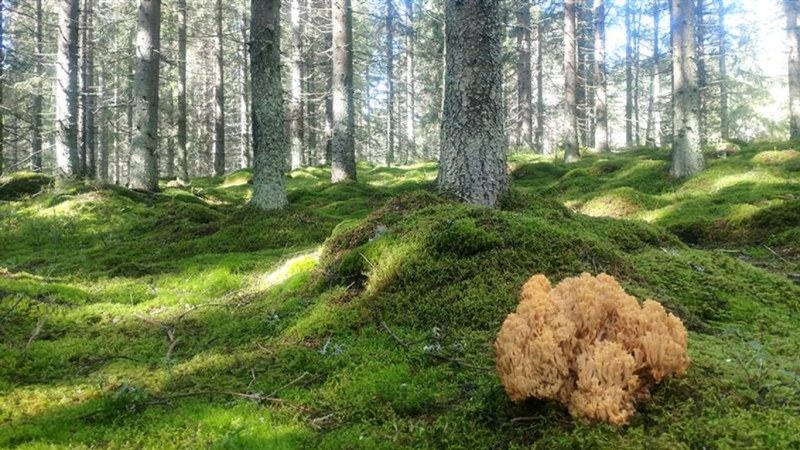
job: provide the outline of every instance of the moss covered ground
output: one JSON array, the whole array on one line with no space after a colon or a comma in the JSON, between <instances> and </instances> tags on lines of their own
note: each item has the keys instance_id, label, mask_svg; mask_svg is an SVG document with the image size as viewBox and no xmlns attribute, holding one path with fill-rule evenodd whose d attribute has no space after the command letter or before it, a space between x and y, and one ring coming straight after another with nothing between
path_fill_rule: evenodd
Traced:
<instances>
[{"instance_id":1,"label":"moss covered ground","mask_svg":"<svg viewBox=\"0 0 800 450\"><path fill-rule=\"evenodd\" d=\"M46 183L0 199L0 448L308 448L312 449L395 448L800 448L800 289L796 280L800 250L800 160L788 144L752 145L728 159L712 160L708 170L692 180L677 183L666 176L667 154L649 149L607 157L591 156L571 167L524 155L513 157L514 188L498 211L460 205L429 192L436 168L432 163L392 169L360 166L360 183L331 186L325 169L296 170L288 181L290 205L284 212L262 213L247 206L249 173L194 180L191 187L147 194L81 183L55 188ZM544 273L554 281L586 271L612 273L633 295L658 299L688 324L693 364L686 378L664 382L629 425L618 429L574 421L560 405L534 401L516 405L508 401L493 370L492 342L506 314L514 309L521 284L533 273Z\"/></svg>"}]
</instances>

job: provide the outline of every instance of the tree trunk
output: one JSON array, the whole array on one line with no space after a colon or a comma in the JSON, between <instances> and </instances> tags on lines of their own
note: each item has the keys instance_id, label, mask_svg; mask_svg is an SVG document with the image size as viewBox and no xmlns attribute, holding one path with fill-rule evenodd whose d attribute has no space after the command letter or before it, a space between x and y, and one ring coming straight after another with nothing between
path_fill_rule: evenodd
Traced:
<instances>
[{"instance_id":1,"label":"tree trunk","mask_svg":"<svg viewBox=\"0 0 800 450\"><path fill-rule=\"evenodd\" d=\"M789 91L790 113L790 140L800 139L800 29L797 21L800 14L800 2L797 0L784 0L787 19L787 28L789 47Z\"/></svg>"},{"instance_id":2,"label":"tree trunk","mask_svg":"<svg viewBox=\"0 0 800 450\"><path fill-rule=\"evenodd\" d=\"M333 23L332 42L332 125L331 154L331 175L332 183L356 180L356 169L354 135L353 69L352 26L352 17L351 0L332 0L332 19Z\"/></svg>"},{"instance_id":3,"label":"tree trunk","mask_svg":"<svg viewBox=\"0 0 800 450\"><path fill-rule=\"evenodd\" d=\"M107 70L101 65L98 76L98 87L97 98L100 125L100 142L99 151L97 155L97 163L96 167L97 173L97 179L104 183L108 183L108 160L110 143L111 127L111 123L110 110L107 106L105 86L107 78L106 77Z\"/></svg>"},{"instance_id":4,"label":"tree trunk","mask_svg":"<svg viewBox=\"0 0 800 450\"><path fill-rule=\"evenodd\" d=\"M60 0L58 9L59 15L58 48L56 71L56 93L55 100L56 134L55 149L56 155L57 177L61 179L69 178L77 175L79 168L78 141L78 51L79 29L79 0Z\"/></svg>"},{"instance_id":5,"label":"tree trunk","mask_svg":"<svg viewBox=\"0 0 800 450\"><path fill-rule=\"evenodd\" d=\"M439 191L454 196L462 202L495 207L508 186L505 140L502 64L502 43L503 39L500 0L445 0L446 42L446 65L443 121L441 131L440 165L437 182Z\"/></svg>"},{"instance_id":6,"label":"tree trunk","mask_svg":"<svg viewBox=\"0 0 800 450\"><path fill-rule=\"evenodd\" d=\"M214 140L214 176L222 176L225 172L225 98L224 75L224 45L222 24L223 22L223 4L222 0L217 0L216 28L217 38L216 73L214 117L214 127L215 131Z\"/></svg>"},{"instance_id":7,"label":"tree trunk","mask_svg":"<svg viewBox=\"0 0 800 450\"><path fill-rule=\"evenodd\" d=\"M414 121L415 111L415 89L414 66L414 9L413 0L406 0L406 71L405 75L406 79L406 137L407 143L406 164L410 158L416 159L415 125Z\"/></svg>"},{"instance_id":8,"label":"tree trunk","mask_svg":"<svg viewBox=\"0 0 800 450\"><path fill-rule=\"evenodd\" d=\"M577 64L577 21L575 0L565 0L564 54L565 90L565 115L566 125L564 141L564 160L568 163L574 162L580 159L578 137L577 110L577 91L578 87Z\"/></svg>"},{"instance_id":9,"label":"tree trunk","mask_svg":"<svg viewBox=\"0 0 800 450\"><path fill-rule=\"evenodd\" d=\"M693 176L703 170L704 162L698 131L699 88L697 71L694 0L671 0L672 14L673 93L673 118L674 124L671 175L676 178Z\"/></svg>"},{"instance_id":10,"label":"tree trunk","mask_svg":"<svg viewBox=\"0 0 800 450\"><path fill-rule=\"evenodd\" d=\"M516 33L517 41L517 105L516 144L527 148L532 148L532 111L531 48L531 18L530 5L527 0L523 0L516 11L517 27Z\"/></svg>"},{"instance_id":11,"label":"tree trunk","mask_svg":"<svg viewBox=\"0 0 800 450\"><path fill-rule=\"evenodd\" d=\"M187 7L186 0L177 0L178 61L178 93L177 106L178 110L177 115L177 148L179 179L185 181L189 181L188 164L187 133L187 74L186 70L187 60Z\"/></svg>"},{"instance_id":12,"label":"tree trunk","mask_svg":"<svg viewBox=\"0 0 800 450\"><path fill-rule=\"evenodd\" d=\"M43 104L42 84L37 84L35 93L33 97L31 124L31 148L30 169L34 172L40 172L42 168L42 150L43 144L42 140ZM44 64L40 61L44 56L43 25L43 15L42 0L36 0L35 23L36 73L40 80L44 78L46 74ZM3 18L0 14L0 22Z\"/></svg>"},{"instance_id":13,"label":"tree trunk","mask_svg":"<svg viewBox=\"0 0 800 450\"><path fill-rule=\"evenodd\" d=\"M654 28L653 41L653 61L650 96L648 110L649 108L648 121L646 135L646 142L648 146L657 148L661 146L661 111L660 98L661 94L660 89L660 68L661 64L660 57L660 37L659 28L661 9L661 4L659 0L654 0L653 5L653 24Z\"/></svg>"},{"instance_id":14,"label":"tree trunk","mask_svg":"<svg viewBox=\"0 0 800 450\"><path fill-rule=\"evenodd\" d=\"M0 77L0 175L2 175L4 171L4 158L5 136L5 111L2 107L4 98L4 86L5 82L4 69L4 63L6 59L5 45L0 45L0 63ZM4 31L5 21L5 0L0 0L0 44L4 42L5 35ZM59 41L59 51L60 49L60 39Z\"/></svg>"},{"instance_id":15,"label":"tree trunk","mask_svg":"<svg viewBox=\"0 0 800 450\"><path fill-rule=\"evenodd\" d=\"M701 147L707 143L707 103L706 99L707 79L707 73L705 61L706 28L705 21L705 0L695 0L695 13L696 17L695 21L696 39L696 54L699 95L698 128L698 133Z\"/></svg>"},{"instance_id":16,"label":"tree trunk","mask_svg":"<svg viewBox=\"0 0 800 450\"><path fill-rule=\"evenodd\" d=\"M386 34L387 32L386 45L387 77L386 76L387 89L387 124L386 147L386 162L387 166L391 166L394 161L394 134L395 130L394 115L394 75L393 71L394 65L394 56L393 21L394 15L393 0L386 0Z\"/></svg>"},{"instance_id":17,"label":"tree trunk","mask_svg":"<svg viewBox=\"0 0 800 450\"><path fill-rule=\"evenodd\" d=\"M610 152L607 97L606 40L606 10L604 0L594 0L594 35L595 43L594 47L595 53L595 114L596 125L595 138L595 146L598 151L602 153Z\"/></svg>"},{"instance_id":18,"label":"tree trunk","mask_svg":"<svg viewBox=\"0 0 800 450\"><path fill-rule=\"evenodd\" d=\"M633 120L633 109L634 107L633 94L634 89L633 82L633 14L632 0L626 0L624 6L625 24L626 42L625 49L626 53L625 68L625 98L626 100L625 113L626 147L633 147L634 143Z\"/></svg>"},{"instance_id":19,"label":"tree trunk","mask_svg":"<svg viewBox=\"0 0 800 450\"><path fill-rule=\"evenodd\" d=\"M84 163L82 175L88 178L95 178L96 164L95 116L94 85L94 60L93 56L94 44L93 19L93 6L94 0L85 0L83 13L85 29L83 31L82 65L82 131L81 152Z\"/></svg>"},{"instance_id":20,"label":"tree trunk","mask_svg":"<svg viewBox=\"0 0 800 450\"><path fill-rule=\"evenodd\" d=\"M253 0L251 8L251 45L250 49L252 90L253 158L253 189L252 204L259 209L268 210L283 208L287 203L283 173L287 154L287 144L284 126L283 89L281 82L280 43L280 0Z\"/></svg>"},{"instance_id":21,"label":"tree trunk","mask_svg":"<svg viewBox=\"0 0 800 450\"><path fill-rule=\"evenodd\" d=\"M251 163L250 158L250 125L249 121L250 113L250 109L248 100L250 95L250 83L247 45L248 44L247 21L246 12L242 11L240 32L241 30L242 45L240 49L242 80L240 100L240 168L249 167Z\"/></svg>"},{"instance_id":22,"label":"tree trunk","mask_svg":"<svg viewBox=\"0 0 800 450\"><path fill-rule=\"evenodd\" d=\"M303 104L302 99L303 65L303 53L302 44L303 26L300 5L300 0L290 0L290 18L292 37L291 67L289 117L291 170L299 169L303 164Z\"/></svg>"},{"instance_id":23,"label":"tree trunk","mask_svg":"<svg viewBox=\"0 0 800 450\"><path fill-rule=\"evenodd\" d=\"M536 63L536 117L535 148L538 153L544 154L545 109L544 92L544 33L545 29L544 24L544 17L541 2L537 8L536 27L537 44Z\"/></svg>"},{"instance_id":24,"label":"tree trunk","mask_svg":"<svg viewBox=\"0 0 800 450\"><path fill-rule=\"evenodd\" d=\"M719 67L720 87L720 105L721 135L722 139L726 140L730 138L729 106L728 103L728 82L726 54L727 54L727 34L725 28L725 4L724 0L716 0L718 12Z\"/></svg>"},{"instance_id":25,"label":"tree trunk","mask_svg":"<svg viewBox=\"0 0 800 450\"><path fill-rule=\"evenodd\" d=\"M161 5L160 0L139 0L137 39L136 45L137 59L133 93L133 119L135 128L131 143L131 153L129 185L130 189L158 191L158 173L156 159L158 144L159 85L160 49L160 15Z\"/></svg>"}]
</instances>

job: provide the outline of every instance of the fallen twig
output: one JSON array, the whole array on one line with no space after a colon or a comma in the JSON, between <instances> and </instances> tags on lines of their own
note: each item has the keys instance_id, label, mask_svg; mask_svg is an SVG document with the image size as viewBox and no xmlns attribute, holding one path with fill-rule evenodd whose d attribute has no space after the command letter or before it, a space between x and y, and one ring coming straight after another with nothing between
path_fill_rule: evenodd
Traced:
<instances>
[{"instance_id":1,"label":"fallen twig","mask_svg":"<svg viewBox=\"0 0 800 450\"><path fill-rule=\"evenodd\" d=\"M30 346L36 338L37 338L41 331L45 322L44 319L39 319L36 326L33 331L25 346L24 347L23 351L27 351Z\"/></svg>"},{"instance_id":2,"label":"fallen twig","mask_svg":"<svg viewBox=\"0 0 800 450\"><path fill-rule=\"evenodd\" d=\"M475 365L461 360L459 359L436 353L428 352L423 353L434 358L456 364L463 367L483 371L493 371L494 368ZM408 351L411 350L410 346L397 336L382 319L380 322L385 331L397 342Z\"/></svg>"},{"instance_id":3,"label":"fallen twig","mask_svg":"<svg viewBox=\"0 0 800 450\"><path fill-rule=\"evenodd\" d=\"M786 263L790 263L790 262L771 248L765 244L762 246L775 256L781 260Z\"/></svg>"}]
</instances>

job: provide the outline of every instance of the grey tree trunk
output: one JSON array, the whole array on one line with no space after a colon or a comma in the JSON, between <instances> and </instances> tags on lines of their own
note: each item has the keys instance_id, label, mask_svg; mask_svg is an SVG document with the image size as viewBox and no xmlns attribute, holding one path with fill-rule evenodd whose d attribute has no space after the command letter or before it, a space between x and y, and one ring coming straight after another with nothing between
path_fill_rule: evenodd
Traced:
<instances>
[{"instance_id":1,"label":"grey tree trunk","mask_svg":"<svg viewBox=\"0 0 800 450\"><path fill-rule=\"evenodd\" d=\"M224 46L222 25L223 21L223 4L222 0L217 0L216 28L217 36L216 73L214 116L214 176L222 176L225 172L225 112L224 61Z\"/></svg>"},{"instance_id":2,"label":"grey tree trunk","mask_svg":"<svg viewBox=\"0 0 800 450\"><path fill-rule=\"evenodd\" d=\"M4 158L5 136L5 127L4 120L5 112L3 108L0 108L0 175L2 175L4 170ZM4 42L5 32L4 34L5 16L5 1L0 1L0 43ZM4 73L4 64L0 64L0 106L2 106L4 98L4 84L5 80ZM6 60L5 47L4 45L0 45L0 61L4 62Z\"/></svg>"},{"instance_id":3,"label":"grey tree trunk","mask_svg":"<svg viewBox=\"0 0 800 450\"><path fill-rule=\"evenodd\" d=\"M250 96L250 85L248 52L247 48L248 44L247 21L246 12L242 11L240 31L243 45L240 48L240 53L242 77L242 82L240 100L240 168L249 167L251 163L250 154L250 124L249 120L250 114L250 106L248 100Z\"/></svg>"},{"instance_id":4,"label":"grey tree trunk","mask_svg":"<svg viewBox=\"0 0 800 450\"><path fill-rule=\"evenodd\" d=\"M159 83L160 51L160 33L161 5L160 0L140 0L136 41L136 51L137 57L133 91L133 121L135 127L131 141L129 188L139 190L158 191L158 172L156 160L156 154L158 147Z\"/></svg>"},{"instance_id":5,"label":"grey tree trunk","mask_svg":"<svg viewBox=\"0 0 800 450\"><path fill-rule=\"evenodd\" d=\"M649 109L648 121L646 135L646 142L649 147L661 147L661 107L660 102L661 90L660 71L661 67L660 54L660 37L659 28L661 9L661 2L657 0L653 2L653 24L654 28L653 39L653 61L650 96L648 109Z\"/></svg>"},{"instance_id":6,"label":"grey tree trunk","mask_svg":"<svg viewBox=\"0 0 800 450\"><path fill-rule=\"evenodd\" d=\"M536 117L535 148L538 153L543 154L544 151L545 112L544 89L544 27L544 16L542 13L542 5L540 4L537 9L536 26L537 45L536 56Z\"/></svg>"},{"instance_id":7,"label":"grey tree trunk","mask_svg":"<svg viewBox=\"0 0 800 450\"><path fill-rule=\"evenodd\" d=\"M595 53L594 76L596 85L595 88L595 100L594 104L595 114L595 146L598 151L602 153L606 153L610 152L608 117L607 92L606 42L606 10L604 0L594 0L594 49Z\"/></svg>"},{"instance_id":8,"label":"grey tree trunk","mask_svg":"<svg viewBox=\"0 0 800 450\"><path fill-rule=\"evenodd\" d=\"M406 80L406 137L407 143L406 164L409 158L416 158L415 118L415 92L414 63L414 42L415 38L414 31L414 9L413 0L406 0L406 70L405 74Z\"/></svg>"},{"instance_id":9,"label":"grey tree trunk","mask_svg":"<svg viewBox=\"0 0 800 450\"><path fill-rule=\"evenodd\" d=\"M705 168L698 130L699 126L699 87L697 71L694 0L671 0L672 18L673 89L673 138L671 175L677 178L693 176Z\"/></svg>"},{"instance_id":10,"label":"grey tree trunk","mask_svg":"<svg viewBox=\"0 0 800 450\"><path fill-rule=\"evenodd\" d=\"M187 74L186 70L187 58L187 7L186 0L177 0L177 20L178 42L178 79L177 120L177 146L178 168L178 178L184 181L189 181L188 164L187 133Z\"/></svg>"},{"instance_id":11,"label":"grey tree trunk","mask_svg":"<svg viewBox=\"0 0 800 450\"><path fill-rule=\"evenodd\" d=\"M82 175L88 178L94 178L96 169L96 145L94 83L94 57L93 6L94 0L85 0L83 13L84 21L82 57L82 131L81 152L84 163Z\"/></svg>"},{"instance_id":12,"label":"grey tree trunk","mask_svg":"<svg viewBox=\"0 0 800 450\"><path fill-rule=\"evenodd\" d=\"M42 123L43 101L42 86L37 84L36 91L33 97L31 131L31 148L30 169L34 172L40 172L42 168ZM43 29L43 15L42 0L36 0L35 33L36 63L36 72L41 81L45 76L45 68L41 61L44 52ZM2 20L2 16L0 16L0 21Z\"/></svg>"},{"instance_id":13,"label":"grey tree trunk","mask_svg":"<svg viewBox=\"0 0 800 450\"><path fill-rule=\"evenodd\" d=\"M440 166L437 181L439 191L453 196L466 203L495 207L508 186L505 142L502 64L502 44L503 38L500 0L445 0L446 66L443 117L441 133Z\"/></svg>"},{"instance_id":14,"label":"grey tree trunk","mask_svg":"<svg viewBox=\"0 0 800 450\"><path fill-rule=\"evenodd\" d=\"M105 99L106 92L105 87L107 70L101 65L98 75L98 87L97 96L99 107L100 137L100 143L97 155L97 162L96 166L97 174L97 179L104 183L108 183L108 162L111 132L111 119L110 110L107 106Z\"/></svg>"},{"instance_id":15,"label":"grey tree trunk","mask_svg":"<svg viewBox=\"0 0 800 450\"><path fill-rule=\"evenodd\" d=\"M303 50L302 46L303 24L301 11L300 0L290 0L290 19L292 35L291 69L289 114L290 154L290 162L292 171L303 166L303 104L302 100L303 68Z\"/></svg>"},{"instance_id":16,"label":"grey tree trunk","mask_svg":"<svg viewBox=\"0 0 800 450\"><path fill-rule=\"evenodd\" d=\"M350 0L332 0L332 7L332 117L331 162L331 175L332 183L336 183L356 180L356 170L354 132L353 70L352 8Z\"/></svg>"},{"instance_id":17,"label":"grey tree trunk","mask_svg":"<svg viewBox=\"0 0 800 450\"><path fill-rule=\"evenodd\" d=\"M387 85L387 124L386 147L386 164L391 167L394 161L394 135L395 131L394 114L394 75L393 71L394 65L394 41L393 37L394 28L393 23L394 15L393 0L386 0L386 31L387 35L386 42L386 51L387 73L386 81Z\"/></svg>"},{"instance_id":18,"label":"grey tree trunk","mask_svg":"<svg viewBox=\"0 0 800 450\"><path fill-rule=\"evenodd\" d=\"M632 0L626 0L624 5L625 25L626 40L625 49L626 53L625 68L625 94L626 98L625 115L626 139L626 147L633 147L634 143L634 131L633 127L634 121L634 86L633 63L634 58L633 39L633 11Z\"/></svg>"},{"instance_id":19,"label":"grey tree trunk","mask_svg":"<svg viewBox=\"0 0 800 450\"><path fill-rule=\"evenodd\" d=\"M725 19L726 13L724 0L716 0L718 13L719 66L720 88L720 104L721 134L722 139L730 139L730 129L729 112L727 62L727 34L725 28Z\"/></svg>"},{"instance_id":20,"label":"grey tree trunk","mask_svg":"<svg viewBox=\"0 0 800 450\"><path fill-rule=\"evenodd\" d=\"M790 120L790 140L800 139L800 29L798 26L798 18L800 15L800 2L797 0L783 0L787 18L787 28L789 48L789 86Z\"/></svg>"},{"instance_id":21,"label":"grey tree trunk","mask_svg":"<svg viewBox=\"0 0 800 450\"><path fill-rule=\"evenodd\" d=\"M272 210L284 207L287 203L283 173L288 150L284 125L283 90L281 82L280 45L280 0L253 0L251 4L251 40L250 53L251 59L253 146L253 194L251 202L255 207L264 210Z\"/></svg>"},{"instance_id":22,"label":"grey tree trunk","mask_svg":"<svg viewBox=\"0 0 800 450\"><path fill-rule=\"evenodd\" d=\"M701 147L707 143L707 116L708 112L706 94L708 83L708 79L705 61L706 54L705 49L706 40L705 7L706 0L695 0L695 18L696 57L697 72L699 91L698 131Z\"/></svg>"},{"instance_id":23,"label":"grey tree trunk","mask_svg":"<svg viewBox=\"0 0 800 450\"><path fill-rule=\"evenodd\" d=\"M516 27L517 49L517 103L516 144L528 148L533 147L532 134L533 117L532 113L531 46L531 18L530 5L527 0L523 0L517 9L516 16L517 23Z\"/></svg>"},{"instance_id":24,"label":"grey tree trunk","mask_svg":"<svg viewBox=\"0 0 800 450\"><path fill-rule=\"evenodd\" d=\"M78 141L78 51L79 29L79 0L60 0L58 7L59 16L58 47L56 69L55 121L56 135L55 144L57 177L63 180L77 175L79 168Z\"/></svg>"},{"instance_id":25,"label":"grey tree trunk","mask_svg":"<svg viewBox=\"0 0 800 450\"><path fill-rule=\"evenodd\" d=\"M577 62L577 21L575 0L565 0L564 54L565 90L565 114L566 128L564 132L564 162L569 163L579 160L578 124L577 113L577 93L578 85Z\"/></svg>"},{"instance_id":26,"label":"grey tree trunk","mask_svg":"<svg viewBox=\"0 0 800 450\"><path fill-rule=\"evenodd\" d=\"M174 96L171 88L167 98L166 113L168 118L169 128L167 137L167 141L164 164L165 176L170 179L173 179L175 175L175 138L173 133L176 117Z\"/></svg>"}]
</instances>

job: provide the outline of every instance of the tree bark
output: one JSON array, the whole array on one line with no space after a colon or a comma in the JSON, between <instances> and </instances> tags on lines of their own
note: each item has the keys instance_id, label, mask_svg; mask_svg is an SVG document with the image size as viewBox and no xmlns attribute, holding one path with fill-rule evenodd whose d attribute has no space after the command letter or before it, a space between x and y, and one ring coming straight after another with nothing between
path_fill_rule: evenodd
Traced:
<instances>
[{"instance_id":1,"label":"tree bark","mask_svg":"<svg viewBox=\"0 0 800 450\"><path fill-rule=\"evenodd\" d=\"M673 92L673 118L674 124L671 175L677 178L693 176L705 168L698 130L699 124L699 87L697 71L694 0L671 0L672 16Z\"/></svg>"},{"instance_id":2,"label":"tree bark","mask_svg":"<svg viewBox=\"0 0 800 450\"><path fill-rule=\"evenodd\" d=\"M653 0L653 24L654 28L653 39L653 55L650 96L648 110L649 108L648 121L646 135L646 142L648 146L659 148L661 145L661 110L660 99L661 93L660 68L661 64L660 57L660 37L659 28L661 9L661 4L660 0Z\"/></svg>"},{"instance_id":3,"label":"tree bark","mask_svg":"<svg viewBox=\"0 0 800 450\"><path fill-rule=\"evenodd\" d=\"M222 0L217 0L216 29L217 37L216 74L215 93L214 118L214 127L215 131L214 140L214 176L222 176L225 172L225 108L224 45L222 24L223 22L223 4Z\"/></svg>"},{"instance_id":4,"label":"tree bark","mask_svg":"<svg viewBox=\"0 0 800 450\"><path fill-rule=\"evenodd\" d=\"M545 109L544 92L544 30L544 16L542 13L542 4L540 3L537 8L536 27L537 44L536 57L536 116L535 147L536 151L540 154L544 154Z\"/></svg>"},{"instance_id":5,"label":"tree bark","mask_svg":"<svg viewBox=\"0 0 800 450\"><path fill-rule=\"evenodd\" d=\"M531 46L531 18L530 5L527 0L522 0L517 9L516 16L517 24L516 28L517 48L517 103L516 144L528 148L532 148L532 124L533 120L532 113Z\"/></svg>"},{"instance_id":6,"label":"tree bark","mask_svg":"<svg viewBox=\"0 0 800 450\"><path fill-rule=\"evenodd\" d=\"M332 116L331 163L331 177L332 183L336 183L356 180L356 170L354 132L353 70L352 25L352 15L351 0L332 0L332 18L333 24L332 43Z\"/></svg>"},{"instance_id":7,"label":"tree bark","mask_svg":"<svg viewBox=\"0 0 800 450\"><path fill-rule=\"evenodd\" d=\"M4 158L5 136L5 112L2 106L4 98L4 86L5 82L4 69L4 64L0 63L0 175L4 174ZM5 34L5 1L0 0L0 43L4 42ZM5 46L0 44L0 62L5 62L6 58Z\"/></svg>"},{"instance_id":8,"label":"tree bark","mask_svg":"<svg viewBox=\"0 0 800 450\"><path fill-rule=\"evenodd\" d=\"M111 131L111 119L110 110L107 106L105 98L106 94L105 86L107 78L107 71L101 64L98 75L98 87L97 98L100 127L100 143L97 155L97 161L96 168L98 180L104 183L108 183L108 161Z\"/></svg>"},{"instance_id":9,"label":"tree bark","mask_svg":"<svg viewBox=\"0 0 800 450\"><path fill-rule=\"evenodd\" d=\"M607 99L607 78L606 55L606 10L604 0L594 0L594 21L595 81L596 85L595 90L595 101L594 105L595 113L595 146L598 151L602 153L606 153L610 152Z\"/></svg>"},{"instance_id":10,"label":"tree bark","mask_svg":"<svg viewBox=\"0 0 800 450\"><path fill-rule=\"evenodd\" d=\"M441 134L440 165L437 182L439 191L453 196L466 203L495 207L508 186L506 158L502 77L502 23L500 7L500 0L445 0L446 42L446 65L443 119Z\"/></svg>"},{"instance_id":11,"label":"tree bark","mask_svg":"<svg viewBox=\"0 0 800 450\"><path fill-rule=\"evenodd\" d=\"M287 155L287 145L284 127L283 89L281 81L280 44L280 0L253 0L251 8L251 56L253 151L253 188L252 205L263 210L270 210L282 208L287 204L283 174Z\"/></svg>"},{"instance_id":12,"label":"tree bark","mask_svg":"<svg viewBox=\"0 0 800 450\"><path fill-rule=\"evenodd\" d=\"M59 15L58 48L56 70L56 93L55 100L56 134L55 149L56 155L57 177L63 180L78 175L79 167L78 142L78 51L79 29L79 0L60 0L58 9Z\"/></svg>"},{"instance_id":13,"label":"tree bark","mask_svg":"<svg viewBox=\"0 0 800 450\"><path fill-rule=\"evenodd\" d=\"M415 125L415 92L414 61L415 30L414 27L414 9L413 0L406 0L406 71L405 75L406 79L406 138L407 144L406 159L405 163L408 163L410 158L416 158Z\"/></svg>"},{"instance_id":14,"label":"tree bark","mask_svg":"<svg viewBox=\"0 0 800 450\"><path fill-rule=\"evenodd\" d=\"M720 87L720 105L721 135L722 139L726 140L730 138L729 105L728 95L727 54L727 34L725 28L725 4L724 0L716 0L718 12L719 67Z\"/></svg>"},{"instance_id":15,"label":"tree bark","mask_svg":"<svg viewBox=\"0 0 800 450\"><path fill-rule=\"evenodd\" d=\"M706 30L705 17L705 4L706 0L695 0L695 13L696 17L695 21L696 39L696 59L699 93L698 132L701 147L707 143L707 109L706 92L708 83L705 59Z\"/></svg>"},{"instance_id":16,"label":"tree bark","mask_svg":"<svg viewBox=\"0 0 800 450\"><path fill-rule=\"evenodd\" d=\"M626 147L634 147L633 115L634 103L633 97L634 93L633 64L634 55L633 42L633 11L632 0L626 0L624 7L625 22L626 42L625 49L626 53L625 68L625 98L626 100L625 113Z\"/></svg>"},{"instance_id":17,"label":"tree bark","mask_svg":"<svg viewBox=\"0 0 800 450\"><path fill-rule=\"evenodd\" d=\"M84 21L82 57L82 131L81 152L83 164L82 175L88 178L94 178L96 167L96 145L94 83L94 56L93 7L94 0L85 0L83 13Z\"/></svg>"},{"instance_id":18,"label":"tree bark","mask_svg":"<svg viewBox=\"0 0 800 450\"><path fill-rule=\"evenodd\" d=\"M800 29L798 26L798 16L800 16L800 1L796 0L784 0L784 4L787 18L787 28L789 47L789 86L790 120L790 140L800 139Z\"/></svg>"},{"instance_id":19,"label":"tree bark","mask_svg":"<svg viewBox=\"0 0 800 450\"><path fill-rule=\"evenodd\" d=\"M250 96L250 73L247 48L248 44L247 21L246 12L243 11L241 17L241 24L240 28L242 43L240 48L240 52L242 79L240 102L240 168L249 167L251 163L250 152L250 124L249 120L250 114L250 106L248 100Z\"/></svg>"},{"instance_id":20,"label":"tree bark","mask_svg":"<svg viewBox=\"0 0 800 450\"><path fill-rule=\"evenodd\" d=\"M292 37L291 67L289 119L291 170L299 169L303 164L303 104L302 100L303 78L303 52L302 45L303 25L301 11L300 0L290 0L290 18Z\"/></svg>"},{"instance_id":21,"label":"tree bark","mask_svg":"<svg viewBox=\"0 0 800 450\"><path fill-rule=\"evenodd\" d=\"M565 117L566 125L564 141L564 162L569 163L579 160L578 124L577 115L577 91L578 87L577 64L577 21L575 0L565 0L564 52L565 94Z\"/></svg>"},{"instance_id":22,"label":"tree bark","mask_svg":"<svg viewBox=\"0 0 800 450\"><path fill-rule=\"evenodd\" d=\"M34 172L40 172L42 168L42 151L43 144L42 140L43 106L43 97L41 84L37 84L36 91L33 97L31 116L31 148L30 169ZM36 0L35 7L35 37L36 59L36 73L40 80L44 79L46 74L44 65L41 60L44 56L43 25L43 15L42 0ZM0 22L3 18L0 14Z\"/></svg>"},{"instance_id":23,"label":"tree bark","mask_svg":"<svg viewBox=\"0 0 800 450\"><path fill-rule=\"evenodd\" d=\"M394 114L394 38L393 34L394 30L393 22L394 16L393 0L386 0L386 20L385 24L386 28L386 53L387 75L386 79L387 87L387 124L386 147L386 163L390 168L394 161L394 135L395 131Z\"/></svg>"},{"instance_id":24,"label":"tree bark","mask_svg":"<svg viewBox=\"0 0 800 450\"><path fill-rule=\"evenodd\" d=\"M186 0L177 0L177 21L178 43L178 79L177 118L177 146L178 168L178 179L185 181L189 181L188 164L187 133L187 74L186 70L187 60L187 7Z\"/></svg>"},{"instance_id":25,"label":"tree bark","mask_svg":"<svg viewBox=\"0 0 800 450\"><path fill-rule=\"evenodd\" d=\"M160 0L140 0L138 15L137 40L136 45L137 61L133 93L133 119L135 128L131 143L131 153L129 185L130 189L158 191L158 173L156 159L158 140L160 44L160 33L161 5Z\"/></svg>"}]
</instances>

